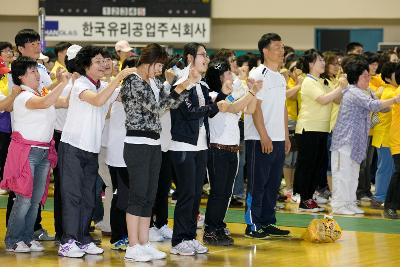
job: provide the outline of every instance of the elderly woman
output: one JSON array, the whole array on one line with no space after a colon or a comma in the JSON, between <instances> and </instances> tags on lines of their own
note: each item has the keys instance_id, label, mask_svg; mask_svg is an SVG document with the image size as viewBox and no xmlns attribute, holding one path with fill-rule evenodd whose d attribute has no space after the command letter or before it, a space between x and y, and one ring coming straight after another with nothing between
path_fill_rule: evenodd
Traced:
<instances>
[{"instance_id":1,"label":"elderly woman","mask_svg":"<svg viewBox=\"0 0 400 267\"><path fill-rule=\"evenodd\" d=\"M373 95L368 91L370 78L368 70L368 62L362 57L349 58L343 67L350 85L344 91L336 125L333 132L331 151L332 151L331 163L333 180L332 204L333 213L347 215L363 214L363 210L359 209L356 204L356 192L361 161L366 157L366 152L369 128L370 126L370 112L375 112L389 108L392 104L400 102L400 96L384 100L376 100Z\"/></svg>"}]
</instances>

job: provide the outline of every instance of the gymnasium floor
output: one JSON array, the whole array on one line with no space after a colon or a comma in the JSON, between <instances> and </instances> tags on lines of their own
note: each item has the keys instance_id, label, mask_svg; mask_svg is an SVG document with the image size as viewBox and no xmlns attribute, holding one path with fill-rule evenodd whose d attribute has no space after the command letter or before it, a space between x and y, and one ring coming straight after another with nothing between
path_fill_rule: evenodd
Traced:
<instances>
[{"instance_id":1,"label":"gymnasium floor","mask_svg":"<svg viewBox=\"0 0 400 267\"><path fill-rule=\"evenodd\" d=\"M386 266L400 266L400 221L382 219L382 211L372 209L365 207L366 215L361 217L354 217L336 216L335 218L343 229L343 237L335 243L325 244L315 244L302 241L301 236L311 219L319 216L310 214L300 214L296 212L296 205L292 204L286 205L285 209L277 213L278 223L283 228L291 230L293 236L289 239L277 239L261 240L247 239L243 237L245 226L243 222L243 211L239 209L230 209L226 219L236 243L233 247L217 247L209 246L210 253L191 257L168 255L166 260L149 263L136 263L124 262L124 253L110 250L109 238L103 238L101 246L106 250L103 256L86 256L81 259L62 258L57 256L57 246L52 242L42 242L47 250L43 253L37 253L17 254L9 253L4 250L5 221L5 209L6 197L0 195L0 267L38 266L45 267L59 266L63 267L104 266L155 266L173 266L182 267L205 266L294 266L298 267L307 266ZM52 199L49 200L43 213L43 225L50 233L54 234L52 206ZM170 243L167 241L156 244L161 250L169 251ZM95 230L94 236L100 237L101 233ZM201 237L203 231L199 230L197 234ZM170 216L174 213L171 205L170 210Z\"/></svg>"}]
</instances>

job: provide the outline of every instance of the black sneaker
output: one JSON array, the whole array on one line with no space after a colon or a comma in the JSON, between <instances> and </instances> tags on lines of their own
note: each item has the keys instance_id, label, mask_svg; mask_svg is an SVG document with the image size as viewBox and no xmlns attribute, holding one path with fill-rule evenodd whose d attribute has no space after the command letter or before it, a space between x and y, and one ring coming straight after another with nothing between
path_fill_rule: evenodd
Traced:
<instances>
[{"instance_id":1,"label":"black sneaker","mask_svg":"<svg viewBox=\"0 0 400 267\"><path fill-rule=\"evenodd\" d=\"M384 217L390 219L399 219L399 215L397 213L395 209L384 209Z\"/></svg>"},{"instance_id":2,"label":"black sneaker","mask_svg":"<svg viewBox=\"0 0 400 267\"><path fill-rule=\"evenodd\" d=\"M245 235L245 237L257 239L266 239L270 238L269 234L267 232L266 233L262 227L257 230L258 231L253 231L251 230L251 226L248 225L246 228Z\"/></svg>"},{"instance_id":3,"label":"black sneaker","mask_svg":"<svg viewBox=\"0 0 400 267\"><path fill-rule=\"evenodd\" d=\"M233 240L234 239L230 238L224 234L218 233L216 231L210 232L205 231L203 237L203 241L205 244L217 246L228 246L233 244Z\"/></svg>"},{"instance_id":4,"label":"black sneaker","mask_svg":"<svg viewBox=\"0 0 400 267\"><path fill-rule=\"evenodd\" d=\"M223 228L219 230L217 230L217 235L219 238L221 240L228 245L233 245L234 243L234 239L230 236L231 235L226 233L227 228Z\"/></svg>"},{"instance_id":5,"label":"black sneaker","mask_svg":"<svg viewBox=\"0 0 400 267\"><path fill-rule=\"evenodd\" d=\"M263 226L262 227L262 228L266 233L272 237L287 237L290 233L290 231L286 230L279 229L276 225L270 224L271 225Z\"/></svg>"},{"instance_id":6,"label":"black sneaker","mask_svg":"<svg viewBox=\"0 0 400 267\"><path fill-rule=\"evenodd\" d=\"M244 203L233 197L231 198L233 199L231 199L229 207L233 208L238 207L240 208L244 206Z\"/></svg>"}]
</instances>

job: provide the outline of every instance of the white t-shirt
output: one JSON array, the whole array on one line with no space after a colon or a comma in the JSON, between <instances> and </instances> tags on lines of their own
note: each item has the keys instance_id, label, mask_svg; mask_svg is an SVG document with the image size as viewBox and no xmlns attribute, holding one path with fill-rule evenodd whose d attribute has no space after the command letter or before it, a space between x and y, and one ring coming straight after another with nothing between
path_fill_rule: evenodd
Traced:
<instances>
[{"instance_id":1,"label":"white t-shirt","mask_svg":"<svg viewBox=\"0 0 400 267\"><path fill-rule=\"evenodd\" d=\"M55 130L62 131L66 120L68 108L59 108L57 109L56 110L56 117ZM73 84L72 79L70 79L67 84L64 88L60 96L66 98L70 92L72 88Z\"/></svg>"},{"instance_id":2,"label":"white t-shirt","mask_svg":"<svg viewBox=\"0 0 400 267\"><path fill-rule=\"evenodd\" d=\"M170 111L168 110L166 111L160 115L160 121L162 129L160 135L161 144L161 148L162 152L166 152L168 151L172 140L171 129L171 118Z\"/></svg>"},{"instance_id":3,"label":"white t-shirt","mask_svg":"<svg viewBox=\"0 0 400 267\"><path fill-rule=\"evenodd\" d=\"M220 112L212 118L209 118L210 134L210 142L225 145L239 145L240 141L240 130L238 124L241 114L240 112L236 114L230 113L224 113Z\"/></svg>"},{"instance_id":4,"label":"white t-shirt","mask_svg":"<svg viewBox=\"0 0 400 267\"><path fill-rule=\"evenodd\" d=\"M62 132L61 141L69 144L75 147L88 152L99 153L101 145L101 138L106 116L110 105L117 97L119 93L118 87L114 92L111 97L107 100L105 104L99 107L92 105L87 102L80 99L79 94L86 90L90 90L96 93L107 87L107 82L100 81L100 85L99 90L86 76L82 76L76 80L72 88L69 102L69 106L66 121Z\"/></svg>"},{"instance_id":5,"label":"white t-shirt","mask_svg":"<svg viewBox=\"0 0 400 267\"><path fill-rule=\"evenodd\" d=\"M116 101L112 105L110 115L109 124L109 128L107 142L107 149L105 163L110 166L117 167L126 167L126 165L123 157L124 143L124 139L126 135L126 131L125 124L126 116L122 102Z\"/></svg>"},{"instance_id":6,"label":"white t-shirt","mask_svg":"<svg viewBox=\"0 0 400 267\"><path fill-rule=\"evenodd\" d=\"M272 141L285 141L285 121L284 114L285 116L286 86L286 82L283 76L278 72L273 71L262 64L251 71L248 77L257 80L263 80L263 87L256 95L257 99L262 101L261 106L264 119L264 123L268 134ZM259 134L254 125L253 120L251 115L245 115L244 120L244 132L245 140L260 140Z\"/></svg>"},{"instance_id":7,"label":"white t-shirt","mask_svg":"<svg viewBox=\"0 0 400 267\"><path fill-rule=\"evenodd\" d=\"M24 139L41 142L50 142L52 138L56 119L55 107L53 105L45 109L28 109L26 106L26 102L35 95L32 89L23 85L20 86L23 90L15 99L13 105L13 114L14 112L13 120L13 130L20 132Z\"/></svg>"}]
</instances>

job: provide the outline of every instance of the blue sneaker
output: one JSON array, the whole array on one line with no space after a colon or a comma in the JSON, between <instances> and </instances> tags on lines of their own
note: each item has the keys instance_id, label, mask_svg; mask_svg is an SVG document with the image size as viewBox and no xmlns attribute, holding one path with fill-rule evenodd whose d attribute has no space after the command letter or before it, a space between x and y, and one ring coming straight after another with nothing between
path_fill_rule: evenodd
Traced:
<instances>
[{"instance_id":1,"label":"blue sneaker","mask_svg":"<svg viewBox=\"0 0 400 267\"><path fill-rule=\"evenodd\" d=\"M122 239L112 244L111 245L111 249L114 250L121 250L126 251L127 247L127 243L126 241L128 240L124 239Z\"/></svg>"}]
</instances>

